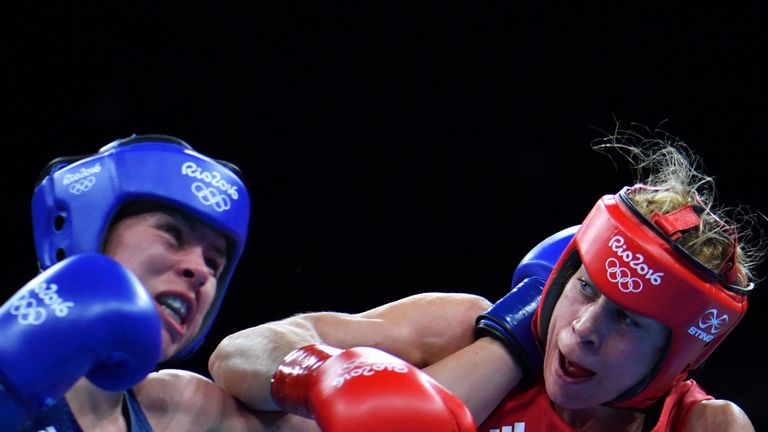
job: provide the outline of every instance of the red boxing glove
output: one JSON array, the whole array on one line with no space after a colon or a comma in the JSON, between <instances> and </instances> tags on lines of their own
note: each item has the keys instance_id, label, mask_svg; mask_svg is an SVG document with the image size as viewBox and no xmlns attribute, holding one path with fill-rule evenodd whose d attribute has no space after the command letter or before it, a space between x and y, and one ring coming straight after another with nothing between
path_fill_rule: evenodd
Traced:
<instances>
[{"instance_id":1,"label":"red boxing glove","mask_svg":"<svg viewBox=\"0 0 768 432\"><path fill-rule=\"evenodd\" d=\"M433 379L414 366L394 356L374 348L360 347L344 350L316 344L300 348L287 355L273 377L271 389L273 400L285 411L315 420L324 432L405 432L409 431L430 432L476 432L476 427L470 411L462 402Z\"/></svg>"}]
</instances>

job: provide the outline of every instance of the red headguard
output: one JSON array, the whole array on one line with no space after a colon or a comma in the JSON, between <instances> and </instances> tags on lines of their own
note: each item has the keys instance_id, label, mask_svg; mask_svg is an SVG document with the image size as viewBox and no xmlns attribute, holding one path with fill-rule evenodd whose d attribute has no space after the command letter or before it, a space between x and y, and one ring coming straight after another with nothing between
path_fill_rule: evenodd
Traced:
<instances>
[{"instance_id":1,"label":"red headguard","mask_svg":"<svg viewBox=\"0 0 768 432\"><path fill-rule=\"evenodd\" d=\"M665 394L673 385L686 377L689 370L696 368L706 359L743 317L747 308L746 295L754 286L740 287L734 285L736 279L733 265L727 266L722 275L708 269L672 240L680 231L699 225L691 223L691 212L681 211L669 216L656 216L649 220L642 215L627 196L634 189L626 187L616 195L607 195L600 199L585 220L559 259L546 285L534 324L541 338L545 341L552 312L566 282L564 263L577 252L581 262L597 288L610 300L625 309L659 321L670 330L668 344L664 353L647 377L610 404L617 407L646 407Z\"/></svg>"}]
</instances>

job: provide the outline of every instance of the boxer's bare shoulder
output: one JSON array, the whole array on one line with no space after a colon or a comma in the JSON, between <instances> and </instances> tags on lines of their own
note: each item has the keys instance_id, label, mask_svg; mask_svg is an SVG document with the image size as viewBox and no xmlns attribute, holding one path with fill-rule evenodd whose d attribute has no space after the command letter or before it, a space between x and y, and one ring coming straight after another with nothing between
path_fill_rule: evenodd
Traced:
<instances>
[{"instance_id":1,"label":"boxer's bare shoulder","mask_svg":"<svg viewBox=\"0 0 768 432\"><path fill-rule=\"evenodd\" d=\"M691 409L685 431L688 432L704 432L711 431L724 432L728 431L741 432L754 432L754 427L745 412L737 405L731 401L715 399L700 402Z\"/></svg>"}]
</instances>

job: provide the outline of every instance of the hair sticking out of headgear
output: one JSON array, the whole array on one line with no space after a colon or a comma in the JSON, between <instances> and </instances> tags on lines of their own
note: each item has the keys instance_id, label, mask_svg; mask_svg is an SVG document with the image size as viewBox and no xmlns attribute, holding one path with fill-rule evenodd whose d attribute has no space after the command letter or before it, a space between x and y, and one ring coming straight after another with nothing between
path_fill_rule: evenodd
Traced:
<instances>
[{"instance_id":1,"label":"hair sticking out of headgear","mask_svg":"<svg viewBox=\"0 0 768 432\"><path fill-rule=\"evenodd\" d=\"M606 154L612 150L627 159L634 170L635 186L629 195L636 208L648 219L657 218L688 206L693 209L701 221L700 225L684 231L673 239L706 267L720 274L732 284L744 286L755 280L754 269L765 256L765 247L762 241L752 245L752 229L757 228L755 216L746 207L734 208L718 207L715 202L716 191L714 178L704 173L702 160L693 154L685 142L660 129L652 130L640 127L643 131L619 129L618 125L613 133L592 143L594 149Z\"/></svg>"},{"instance_id":2,"label":"hair sticking out of headgear","mask_svg":"<svg viewBox=\"0 0 768 432\"><path fill-rule=\"evenodd\" d=\"M643 379L608 405L633 409L647 407L686 377L689 371L700 366L744 316L747 308L747 295L754 286L752 266L756 264L754 249L741 243L748 235L738 233L739 225L724 217L714 204L714 180L700 172L698 159L691 155L683 143L658 130L656 138L645 139L635 131L618 131L596 143L594 148L601 151L614 149L629 159L637 170L636 185L601 198L581 225L555 266L544 290L534 326L541 339L546 340L551 315L567 281L581 264L603 294L620 307L658 321L670 330L668 343L658 362ZM622 278L614 277L620 271Z\"/></svg>"}]
</instances>

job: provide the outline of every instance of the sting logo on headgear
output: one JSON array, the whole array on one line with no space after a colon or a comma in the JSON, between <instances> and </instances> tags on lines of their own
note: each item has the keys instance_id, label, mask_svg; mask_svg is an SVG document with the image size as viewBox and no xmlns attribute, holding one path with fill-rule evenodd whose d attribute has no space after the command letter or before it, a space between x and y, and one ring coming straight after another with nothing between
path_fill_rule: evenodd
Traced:
<instances>
[{"instance_id":1,"label":"sting logo on headgear","mask_svg":"<svg viewBox=\"0 0 768 432\"><path fill-rule=\"evenodd\" d=\"M704 328L710 327L709 331L714 334L719 332L722 326L728 322L728 315L724 314L718 317L717 309L712 309L708 310L703 318L699 320L699 327Z\"/></svg>"},{"instance_id":2,"label":"sting logo on headgear","mask_svg":"<svg viewBox=\"0 0 768 432\"><path fill-rule=\"evenodd\" d=\"M692 326L689 328L688 333L705 342L710 342L715 336L728 322L729 318L727 314L718 315L717 309L713 308L705 312L703 316L699 319L698 324L699 328ZM701 331L705 329L708 333Z\"/></svg>"}]
</instances>

